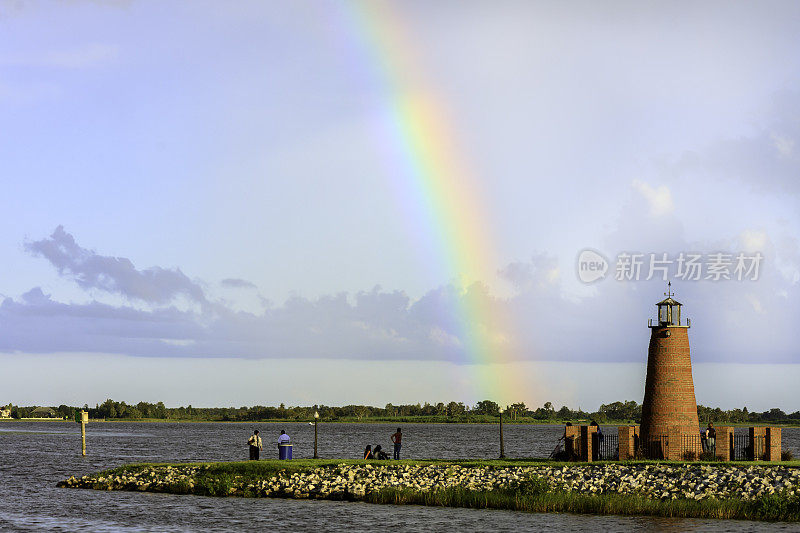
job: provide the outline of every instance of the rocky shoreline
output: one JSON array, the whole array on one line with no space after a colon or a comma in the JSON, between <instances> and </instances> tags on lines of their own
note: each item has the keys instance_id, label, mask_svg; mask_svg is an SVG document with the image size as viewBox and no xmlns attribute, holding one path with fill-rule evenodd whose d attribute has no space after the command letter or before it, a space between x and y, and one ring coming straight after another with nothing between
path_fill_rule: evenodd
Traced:
<instances>
[{"instance_id":1,"label":"rocky shoreline","mask_svg":"<svg viewBox=\"0 0 800 533\"><path fill-rule=\"evenodd\" d=\"M773 465L640 464L494 466L465 466L443 463L417 465L411 464L377 463L349 464L343 463L304 470L279 470L260 476L245 473L221 476L215 475L212 465L163 465L128 467L66 480L59 483L59 487L75 488L257 497L307 498L361 500L368 494L389 488L428 492L456 487L477 491L491 491L518 487L532 477L542 478L551 489L584 494L628 494L663 500L687 499L700 500L711 498L751 500L773 494L800 496L800 467Z\"/></svg>"}]
</instances>

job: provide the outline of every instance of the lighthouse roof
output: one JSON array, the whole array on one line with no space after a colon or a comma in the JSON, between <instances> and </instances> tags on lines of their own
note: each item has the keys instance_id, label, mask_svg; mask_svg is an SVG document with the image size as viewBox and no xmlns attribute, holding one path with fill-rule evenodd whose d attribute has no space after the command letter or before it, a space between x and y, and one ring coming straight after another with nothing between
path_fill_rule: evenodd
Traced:
<instances>
[{"instance_id":1,"label":"lighthouse roof","mask_svg":"<svg viewBox=\"0 0 800 533\"><path fill-rule=\"evenodd\" d=\"M667 297L667 298L661 301L656 304L657 306L664 305L673 305L681 306L682 304L675 300L671 297Z\"/></svg>"}]
</instances>

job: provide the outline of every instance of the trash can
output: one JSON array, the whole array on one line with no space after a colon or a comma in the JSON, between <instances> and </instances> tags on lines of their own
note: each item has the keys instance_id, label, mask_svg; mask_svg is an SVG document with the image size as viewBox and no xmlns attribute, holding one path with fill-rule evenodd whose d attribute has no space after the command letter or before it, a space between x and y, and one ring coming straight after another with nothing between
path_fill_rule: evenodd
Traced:
<instances>
[{"instance_id":1,"label":"trash can","mask_svg":"<svg viewBox=\"0 0 800 533\"><path fill-rule=\"evenodd\" d=\"M292 444L278 444L279 454L279 460L288 460L292 459Z\"/></svg>"}]
</instances>

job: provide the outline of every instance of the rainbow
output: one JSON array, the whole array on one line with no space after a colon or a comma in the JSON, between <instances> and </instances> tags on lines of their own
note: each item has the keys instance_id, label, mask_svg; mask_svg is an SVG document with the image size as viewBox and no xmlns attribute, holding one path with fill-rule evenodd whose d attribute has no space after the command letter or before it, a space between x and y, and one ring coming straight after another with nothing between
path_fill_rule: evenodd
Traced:
<instances>
[{"instance_id":1,"label":"rainbow","mask_svg":"<svg viewBox=\"0 0 800 533\"><path fill-rule=\"evenodd\" d=\"M481 202L478 182L469 172L470 166L458 149L455 135L444 104L424 75L409 32L404 28L402 17L386 2L357 1L341 3L346 31L360 40L354 45L361 57L356 60L368 65L369 80L383 96L381 146L376 147L387 155L399 197L408 199L409 219L416 225L415 234L424 236L428 248L437 259L436 265L459 293L450 317L457 325L463 360L458 362L471 364L473 393L477 399L490 399L500 402L520 401L528 395L516 378L517 374L504 364L516 359L512 333L505 332L513 323L481 283L495 278L494 257L489 219Z\"/></svg>"}]
</instances>

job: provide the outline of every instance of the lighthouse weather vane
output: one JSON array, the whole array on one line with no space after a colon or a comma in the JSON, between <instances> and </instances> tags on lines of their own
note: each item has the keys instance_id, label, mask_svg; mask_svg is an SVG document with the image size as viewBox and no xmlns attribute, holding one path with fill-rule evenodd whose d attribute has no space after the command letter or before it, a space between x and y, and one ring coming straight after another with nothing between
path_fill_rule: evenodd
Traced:
<instances>
[{"instance_id":1,"label":"lighthouse weather vane","mask_svg":"<svg viewBox=\"0 0 800 533\"><path fill-rule=\"evenodd\" d=\"M671 297L675 294L671 292L671 281L669 281L668 284L668 291L667 293L663 293L668 297Z\"/></svg>"}]
</instances>

